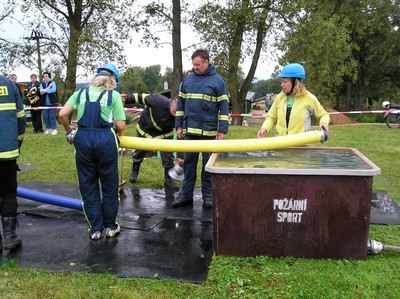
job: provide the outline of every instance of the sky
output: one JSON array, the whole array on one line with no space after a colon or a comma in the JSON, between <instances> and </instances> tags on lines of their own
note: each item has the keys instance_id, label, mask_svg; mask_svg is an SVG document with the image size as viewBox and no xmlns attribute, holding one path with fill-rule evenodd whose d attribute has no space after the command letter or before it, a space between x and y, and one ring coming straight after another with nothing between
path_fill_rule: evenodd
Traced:
<instances>
[{"instance_id":1,"label":"sky","mask_svg":"<svg viewBox=\"0 0 400 299\"><path fill-rule=\"evenodd\" d=\"M157 64L161 66L161 73L163 73L167 67L172 68L173 64L172 57L172 46L170 43L171 37L165 32L166 36L161 36L161 40L167 42L157 48L153 45L147 47L138 43L129 45L128 42L125 46L125 53L128 65L146 67ZM24 31L24 27L19 22L14 22L10 23L2 23L2 29L0 32L0 36L9 39L17 41L21 41L25 34L30 34L30 32ZM268 79L273 71L277 61L263 55L260 59L256 72L255 77L259 79ZM188 26L182 26L182 36L181 40L183 50L184 49L194 44L197 44L199 49L202 46L199 40ZM30 76L32 70L21 67L10 71L10 73L16 73L19 82L30 81ZM183 71L190 70L192 66L190 57L195 48L191 47L189 50L183 51ZM250 60L247 60L242 66L243 70L247 72L250 66ZM136 41L140 40L140 35L134 32L135 38L131 39ZM212 53L210 53L210 58L212 63ZM37 53L34 53L35 57L37 60Z\"/></svg>"},{"instance_id":2,"label":"sky","mask_svg":"<svg viewBox=\"0 0 400 299\"><path fill-rule=\"evenodd\" d=\"M162 73L168 67L172 68L173 64L172 53L172 46L168 44L161 47L162 48L148 47L138 44L136 45L131 45L126 47L127 63L133 66L140 66L144 67L159 64L162 68ZM277 63L271 59L265 62L260 62L257 68L255 76L260 79L268 79L272 73ZM182 54L183 72L192 68L191 55L196 48L191 47L190 50L184 50ZM193 32L187 33L188 31L183 30L182 41L182 48L184 49L193 44L197 44L197 41L193 35ZM250 66L251 61L245 61L242 67L246 73ZM210 53L210 58L212 63L212 53ZM197 46L201 48L201 43ZM263 60L267 60L264 56Z\"/></svg>"}]
</instances>

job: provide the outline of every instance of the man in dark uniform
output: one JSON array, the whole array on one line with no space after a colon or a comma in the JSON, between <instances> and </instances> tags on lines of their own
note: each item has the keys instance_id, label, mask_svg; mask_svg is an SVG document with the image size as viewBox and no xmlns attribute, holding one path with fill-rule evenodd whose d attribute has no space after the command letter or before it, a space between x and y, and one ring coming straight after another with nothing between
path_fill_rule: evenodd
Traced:
<instances>
[{"instance_id":1,"label":"man in dark uniform","mask_svg":"<svg viewBox=\"0 0 400 299\"><path fill-rule=\"evenodd\" d=\"M16 160L19 155L19 149L22 144L26 125L25 116L22 100L18 89L10 80L3 76L0 76L0 141L1 139L0 148L0 215L2 216L4 244L0 235L0 252L3 244L5 249L11 250L23 244L21 240L16 234L17 218L17 212L18 204L16 195L17 191L17 165Z\"/></svg>"},{"instance_id":2,"label":"man in dark uniform","mask_svg":"<svg viewBox=\"0 0 400 299\"><path fill-rule=\"evenodd\" d=\"M214 65L210 63L208 50L198 49L192 55L193 72L182 81L180 88L176 112L176 131L178 139L191 140L223 140L228 132L229 110L229 100L227 87L225 82L222 77L218 74ZM199 153L184 153L184 178L182 182L182 189L180 194L172 203L173 208L188 205L193 205L193 193L197 177L197 166L199 159ZM201 190L204 208L212 208L212 189L211 174L205 170L206 163L211 155L209 152L202 152Z\"/></svg>"},{"instance_id":3,"label":"man in dark uniform","mask_svg":"<svg viewBox=\"0 0 400 299\"><path fill-rule=\"evenodd\" d=\"M146 138L173 139L175 131L175 124L176 102L160 94L123 94L121 95L126 104L133 104L133 103L145 106L145 107L136 126L137 133L137 137ZM160 152L162 163L164 170L164 187L169 190L179 191L174 179L170 177L168 173L170 169L174 167L174 155L170 152ZM136 181L139 173L141 163L142 163L148 151L140 150L135 150L133 154L132 153L133 164L129 180L132 183Z\"/></svg>"}]
</instances>

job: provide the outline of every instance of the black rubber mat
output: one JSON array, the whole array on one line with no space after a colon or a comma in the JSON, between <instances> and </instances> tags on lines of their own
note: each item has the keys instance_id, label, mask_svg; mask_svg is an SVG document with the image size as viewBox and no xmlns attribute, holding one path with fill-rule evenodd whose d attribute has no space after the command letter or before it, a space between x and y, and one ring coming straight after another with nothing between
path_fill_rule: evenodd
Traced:
<instances>
[{"instance_id":1,"label":"black rubber mat","mask_svg":"<svg viewBox=\"0 0 400 299\"><path fill-rule=\"evenodd\" d=\"M206 279L213 251L212 236L212 209L203 210L198 189L195 190L194 206L175 208L170 207L173 195L158 189L134 188L128 184L121 200L117 221L122 225L121 233L117 238L109 239L103 238L99 241L91 241L88 236L86 223L82 211L42 203L19 197L19 226L18 233L23 241L23 247L13 252L3 251L2 262L12 257L25 267L56 271L82 271L95 273L108 272L120 277L139 277L165 279L201 283ZM70 184L40 183L19 183L20 187L78 199L79 193L76 185Z\"/></svg>"},{"instance_id":2,"label":"black rubber mat","mask_svg":"<svg viewBox=\"0 0 400 299\"><path fill-rule=\"evenodd\" d=\"M120 205L119 214L117 220L121 227L129 229L145 230L146 231L150 230L156 225L163 221L167 216L167 214L142 213L138 214L124 206ZM43 204L39 206L31 209L21 209L21 213L28 215L33 215L56 219L78 221L87 223L83 212L73 209L56 206L49 204Z\"/></svg>"},{"instance_id":3,"label":"black rubber mat","mask_svg":"<svg viewBox=\"0 0 400 299\"><path fill-rule=\"evenodd\" d=\"M372 200L370 218L370 224L395 224L400 225L400 208L398 204L394 201L391 198L385 191L374 191Z\"/></svg>"},{"instance_id":4,"label":"black rubber mat","mask_svg":"<svg viewBox=\"0 0 400 299\"><path fill-rule=\"evenodd\" d=\"M121 234L116 238L109 239L103 238L99 241L91 241L85 233L86 223L31 216L19 216L19 228L18 232L23 241L23 247L11 252L4 250L2 258L3 263L8 257L17 260L23 267L55 271L103 273L107 272L120 277L142 277L147 278L170 279L188 282L201 283L206 279L208 268L212 255L212 223L207 221L167 219L150 231L130 230L122 229Z\"/></svg>"}]
</instances>

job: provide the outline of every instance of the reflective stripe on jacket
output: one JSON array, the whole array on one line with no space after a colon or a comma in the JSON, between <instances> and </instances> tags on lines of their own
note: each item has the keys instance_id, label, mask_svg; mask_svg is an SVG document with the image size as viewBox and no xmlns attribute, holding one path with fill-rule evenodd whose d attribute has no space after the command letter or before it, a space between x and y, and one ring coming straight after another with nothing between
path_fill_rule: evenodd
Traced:
<instances>
[{"instance_id":1,"label":"reflective stripe on jacket","mask_svg":"<svg viewBox=\"0 0 400 299\"><path fill-rule=\"evenodd\" d=\"M0 131L0 159L9 160L16 159L19 155L19 147L24 137L25 127L26 127L25 114L21 97L18 88L10 80L3 76L0 76L0 124L1 122Z\"/></svg>"},{"instance_id":2,"label":"reflective stripe on jacket","mask_svg":"<svg viewBox=\"0 0 400 299\"><path fill-rule=\"evenodd\" d=\"M150 138L156 138L160 139L173 137L175 130L175 116L170 113L170 99L160 94L147 94L143 93L141 94L135 93L133 94L128 94L126 103L131 104L133 103L145 106L141 114L139 121L136 126L137 130L143 137Z\"/></svg>"},{"instance_id":3,"label":"reflective stripe on jacket","mask_svg":"<svg viewBox=\"0 0 400 299\"><path fill-rule=\"evenodd\" d=\"M185 134L205 136L216 136L218 132L224 133L228 133L229 109L229 99L227 93L227 88L225 83L221 76L217 73L215 67L210 64L207 73L203 75L198 75L194 72L182 81L178 98L175 127L181 128Z\"/></svg>"}]
</instances>

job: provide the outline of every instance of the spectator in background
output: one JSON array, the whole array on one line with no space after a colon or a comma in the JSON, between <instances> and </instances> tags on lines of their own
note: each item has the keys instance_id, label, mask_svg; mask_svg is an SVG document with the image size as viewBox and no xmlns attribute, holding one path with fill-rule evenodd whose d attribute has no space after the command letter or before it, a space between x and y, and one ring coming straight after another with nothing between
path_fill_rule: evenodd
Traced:
<instances>
[{"instance_id":1,"label":"spectator in background","mask_svg":"<svg viewBox=\"0 0 400 299\"><path fill-rule=\"evenodd\" d=\"M30 110L31 114L32 124L34 129L33 132L36 133L43 133L42 115L42 111L39 109L31 109L34 107L38 107L42 105L41 99L40 88L40 84L37 80L37 75L35 74L30 75L31 82L27 84L25 92L25 104L32 107Z\"/></svg>"},{"instance_id":2,"label":"spectator in background","mask_svg":"<svg viewBox=\"0 0 400 299\"><path fill-rule=\"evenodd\" d=\"M11 74L9 77L9 78L16 86L20 95L21 99L23 98L22 86L18 83L17 82L17 75L15 74Z\"/></svg>"},{"instance_id":3,"label":"spectator in background","mask_svg":"<svg viewBox=\"0 0 400 299\"><path fill-rule=\"evenodd\" d=\"M222 140L228 132L229 110L229 101L227 87L225 82L217 72L214 66L210 64L208 51L201 49L197 49L191 56L193 68L193 72L182 81L178 98L175 126L177 131L177 135L179 139L192 140ZM184 178L182 182L182 190L172 203L173 208L193 204L193 194L197 176L197 165L199 158L199 153L184 153L184 161L183 166L184 174ZM204 208L212 208L211 174L204 170L211 153L202 152L201 190Z\"/></svg>"},{"instance_id":4,"label":"spectator in background","mask_svg":"<svg viewBox=\"0 0 400 299\"><path fill-rule=\"evenodd\" d=\"M16 86L10 80L3 76L0 76L0 140L1 138L0 147L0 214L2 217L4 243L0 233L0 253L4 244L4 249L11 250L16 248L22 244L22 240L16 235L18 202L17 201L17 165L16 161L19 156L19 149L22 144L26 125L25 116L22 100Z\"/></svg>"},{"instance_id":5,"label":"spectator in background","mask_svg":"<svg viewBox=\"0 0 400 299\"><path fill-rule=\"evenodd\" d=\"M16 84L17 82L17 75L16 74L12 74L9 76L9 80L10 79L12 83Z\"/></svg>"},{"instance_id":6,"label":"spectator in background","mask_svg":"<svg viewBox=\"0 0 400 299\"><path fill-rule=\"evenodd\" d=\"M57 123L56 116L58 103L58 99L56 83L51 79L51 74L48 72L43 72L42 76L43 80L40 91L41 96L41 100L44 106L49 107L43 110L43 116L46 128L45 134L57 135Z\"/></svg>"}]
</instances>

